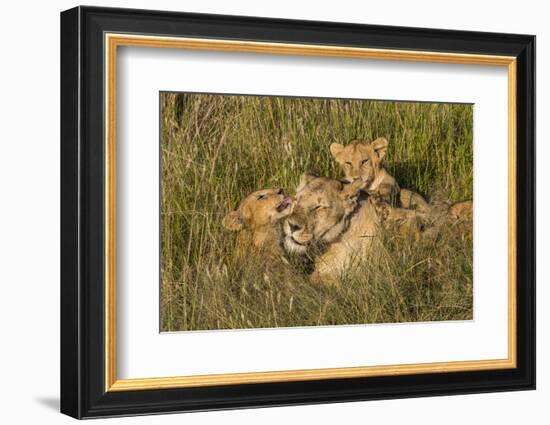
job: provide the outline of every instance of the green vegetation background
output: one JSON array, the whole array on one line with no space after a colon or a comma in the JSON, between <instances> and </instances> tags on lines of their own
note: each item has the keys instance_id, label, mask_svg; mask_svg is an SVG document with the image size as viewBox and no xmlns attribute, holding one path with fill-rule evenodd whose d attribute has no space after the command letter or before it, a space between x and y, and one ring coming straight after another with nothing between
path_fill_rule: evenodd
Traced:
<instances>
[{"instance_id":1,"label":"green vegetation background","mask_svg":"<svg viewBox=\"0 0 550 425\"><path fill-rule=\"evenodd\" d=\"M473 109L472 105L267 97L161 93L161 331L167 331L345 324L472 319L472 238L444 238L429 244L404 243L389 236L384 239L385 255L375 264L368 261L339 288L319 288L310 284L306 273L299 268L292 275L263 272L261 259L251 258L245 263L234 261L232 253L236 236L222 227L221 219L249 193L262 188L282 187L292 194L303 171L313 171L329 177L341 177L341 172L330 155L329 146L332 142L346 143L355 138L370 140L383 136L390 140L384 166L394 175L401 186L418 191L429 199L457 201L473 198Z\"/></svg>"}]
</instances>

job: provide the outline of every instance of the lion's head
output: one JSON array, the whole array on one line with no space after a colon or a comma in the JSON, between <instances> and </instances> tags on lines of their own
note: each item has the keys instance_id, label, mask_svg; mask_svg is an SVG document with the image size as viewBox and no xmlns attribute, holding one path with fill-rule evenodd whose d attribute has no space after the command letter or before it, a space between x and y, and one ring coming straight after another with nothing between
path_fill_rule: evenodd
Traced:
<instances>
[{"instance_id":1,"label":"lion's head","mask_svg":"<svg viewBox=\"0 0 550 425\"><path fill-rule=\"evenodd\" d=\"M368 186L377 177L380 170L380 164L387 150L388 143L387 139L381 137L371 142L360 140L355 140L345 146L338 143L331 144L330 149L332 155L344 170L346 180L350 182L361 178Z\"/></svg>"},{"instance_id":2,"label":"lion's head","mask_svg":"<svg viewBox=\"0 0 550 425\"><path fill-rule=\"evenodd\" d=\"M359 194L365 184L361 179L349 184L340 181L324 177L320 177L310 174L304 174L298 186L296 196L296 204L292 213L285 219L283 226L285 237L284 244L287 251L302 254L306 252L309 247L334 241L347 227L347 219L356 207Z\"/></svg>"},{"instance_id":3,"label":"lion's head","mask_svg":"<svg viewBox=\"0 0 550 425\"><path fill-rule=\"evenodd\" d=\"M270 225L274 224L291 213L292 210L293 198L286 195L282 189L265 189L254 192L250 194L242 200L236 210L229 212L224 218L222 223L227 230L238 231L245 229L253 230Z\"/></svg>"}]
</instances>

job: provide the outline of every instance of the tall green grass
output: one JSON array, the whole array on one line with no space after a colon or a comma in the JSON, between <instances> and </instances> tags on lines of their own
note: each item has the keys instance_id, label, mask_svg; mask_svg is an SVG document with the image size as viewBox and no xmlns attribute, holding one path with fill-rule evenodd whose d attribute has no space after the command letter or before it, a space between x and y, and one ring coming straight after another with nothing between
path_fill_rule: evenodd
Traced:
<instances>
[{"instance_id":1,"label":"tall green grass","mask_svg":"<svg viewBox=\"0 0 550 425\"><path fill-rule=\"evenodd\" d=\"M338 288L319 288L309 283L307 273L297 267L277 273L264 271L261 259L250 258L248 262L236 261L232 254L236 236L221 226L222 217L249 193L262 188L283 187L292 194L302 173L310 170L332 178L343 175L328 152L332 142L346 143L355 138L372 140L383 135L390 141L385 165L402 187L418 191L429 199L458 201L472 198L473 182L473 111L471 105L292 98L161 93L161 331L168 331L445 320L472 319L472 242L470 237L445 237L423 243L414 243L383 234L384 252L376 262L366 259L361 267Z\"/></svg>"}]
</instances>

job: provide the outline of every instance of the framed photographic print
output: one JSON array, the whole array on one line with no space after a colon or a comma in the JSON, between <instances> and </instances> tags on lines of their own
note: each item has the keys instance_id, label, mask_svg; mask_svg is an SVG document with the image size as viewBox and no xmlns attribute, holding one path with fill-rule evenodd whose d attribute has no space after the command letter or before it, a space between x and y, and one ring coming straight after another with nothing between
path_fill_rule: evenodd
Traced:
<instances>
[{"instance_id":1,"label":"framed photographic print","mask_svg":"<svg viewBox=\"0 0 550 425\"><path fill-rule=\"evenodd\" d=\"M531 389L535 388L535 137L534 132L535 36L86 7L78 7L61 13L61 250L61 412L80 418Z\"/></svg>"}]
</instances>

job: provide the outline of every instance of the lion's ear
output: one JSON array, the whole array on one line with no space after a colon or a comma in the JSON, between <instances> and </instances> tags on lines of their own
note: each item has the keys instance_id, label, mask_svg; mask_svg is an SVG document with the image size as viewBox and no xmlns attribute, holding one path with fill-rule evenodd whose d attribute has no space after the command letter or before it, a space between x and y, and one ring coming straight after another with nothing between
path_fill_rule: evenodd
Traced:
<instances>
[{"instance_id":1,"label":"lion's ear","mask_svg":"<svg viewBox=\"0 0 550 425\"><path fill-rule=\"evenodd\" d=\"M318 177L315 173L309 172L301 175L300 181L297 187L296 192L298 192L302 190L307 184L313 180Z\"/></svg>"},{"instance_id":2,"label":"lion's ear","mask_svg":"<svg viewBox=\"0 0 550 425\"><path fill-rule=\"evenodd\" d=\"M332 143L330 146L330 151L333 157L336 158L336 156L340 154L343 151L344 147L342 144L336 143Z\"/></svg>"},{"instance_id":3,"label":"lion's ear","mask_svg":"<svg viewBox=\"0 0 550 425\"><path fill-rule=\"evenodd\" d=\"M225 228L231 231L238 231L242 230L243 226L243 220L239 212L237 211L234 211L230 212L223 218L222 223Z\"/></svg>"},{"instance_id":4,"label":"lion's ear","mask_svg":"<svg viewBox=\"0 0 550 425\"><path fill-rule=\"evenodd\" d=\"M381 137L376 139L376 140L372 142L372 146L374 150L378 155L379 159L381 159L385 156L387 149L388 145L388 141L385 137Z\"/></svg>"}]
</instances>

